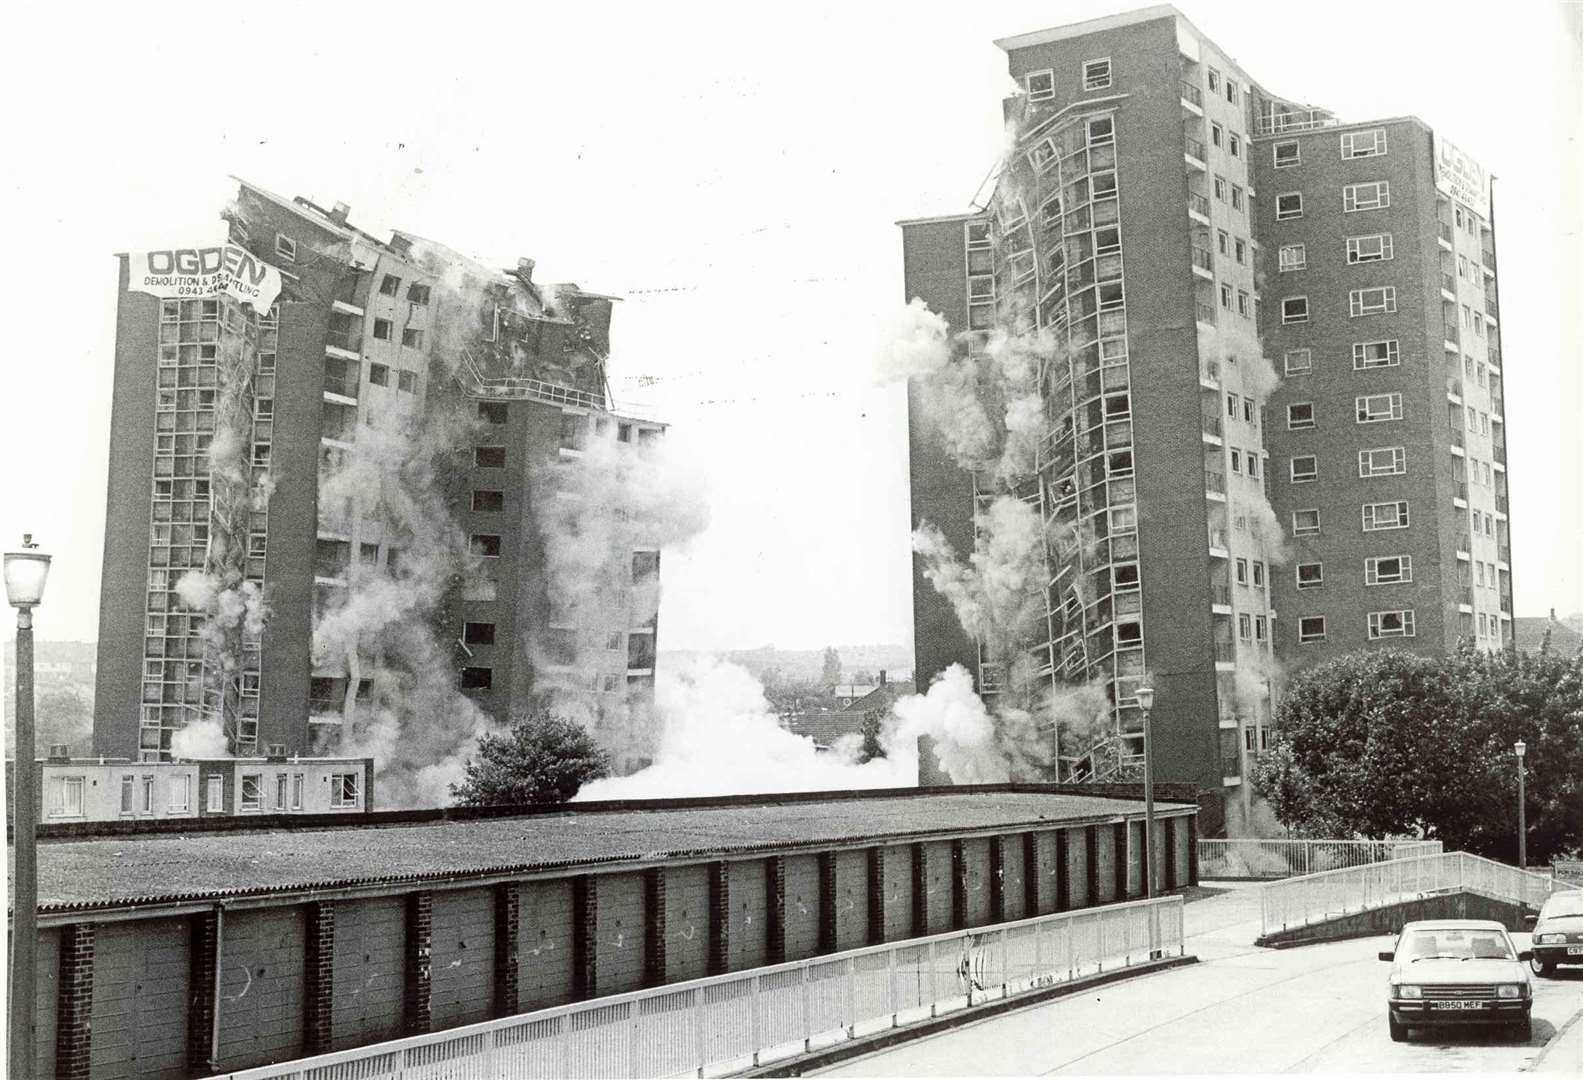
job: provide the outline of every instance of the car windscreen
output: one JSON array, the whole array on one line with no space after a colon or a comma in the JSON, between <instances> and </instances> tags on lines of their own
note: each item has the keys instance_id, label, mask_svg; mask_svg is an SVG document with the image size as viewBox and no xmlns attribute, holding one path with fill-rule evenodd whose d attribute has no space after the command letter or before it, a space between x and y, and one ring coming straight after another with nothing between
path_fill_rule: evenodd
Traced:
<instances>
[{"instance_id":1,"label":"car windscreen","mask_svg":"<svg viewBox=\"0 0 1583 1080\"><path fill-rule=\"evenodd\" d=\"M1511 960L1515 957L1504 934L1494 930L1442 929L1422 929L1406 933L1397 955L1408 963L1424 959L1498 959Z\"/></svg>"},{"instance_id":2,"label":"car windscreen","mask_svg":"<svg viewBox=\"0 0 1583 1080\"><path fill-rule=\"evenodd\" d=\"M1543 906L1541 918L1553 918L1561 916L1583 916L1583 890L1572 890L1554 895Z\"/></svg>"}]
</instances>

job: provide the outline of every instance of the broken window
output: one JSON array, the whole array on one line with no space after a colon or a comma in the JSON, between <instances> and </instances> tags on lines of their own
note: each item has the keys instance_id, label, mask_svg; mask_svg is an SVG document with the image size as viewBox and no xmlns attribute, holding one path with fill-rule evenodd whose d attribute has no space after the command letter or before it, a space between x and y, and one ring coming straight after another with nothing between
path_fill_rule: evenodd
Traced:
<instances>
[{"instance_id":1,"label":"broken window","mask_svg":"<svg viewBox=\"0 0 1583 1080\"><path fill-rule=\"evenodd\" d=\"M489 424L503 425L508 422L508 414L507 405L502 402L478 402L478 417Z\"/></svg>"},{"instance_id":2,"label":"broken window","mask_svg":"<svg viewBox=\"0 0 1583 1080\"><path fill-rule=\"evenodd\" d=\"M475 467L482 468L505 468L505 447L474 447Z\"/></svg>"},{"instance_id":3,"label":"broken window","mask_svg":"<svg viewBox=\"0 0 1583 1080\"><path fill-rule=\"evenodd\" d=\"M386 274L382 279L379 290L382 295L390 296L394 296L398 295L401 282L401 278L397 276Z\"/></svg>"},{"instance_id":4,"label":"broken window","mask_svg":"<svg viewBox=\"0 0 1583 1080\"><path fill-rule=\"evenodd\" d=\"M387 341L391 339L392 329L392 323L390 319L377 318L374 320L373 333L374 339Z\"/></svg>"},{"instance_id":5,"label":"broken window","mask_svg":"<svg viewBox=\"0 0 1583 1080\"><path fill-rule=\"evenodd\" d=\"M638 551L633 553L632 562L632 578L635 583L641 582L657 574L659 570L660 553L656 551Z\"/></svg>"},{"instance_id":6,"label":"broken window","mask_svg":"<svg viewBox=\"0 0 1583 1080\"><path fill-rule=\"evenodd\" d=\"M416 385L417 377L415 372L407 370L398 370L398 390L402 392L411 393L416 393Z\"/></svg>"},{"instance_id":7,"label":"broken window","mask_svg":"<svg viewBox=\"0 0 1583 1080\"><path fill-rule=\"evenodd\" d=\"M472 534L470 538L470 549L473 554L488 558L499 557L501 552L501 536L497 534Z\"/></svg>"},{"instance_id":8,"label":"broken window","mask_svg":"<svg viewBox=\"0 0 1583 1080\"><path fill-rule=\"evenodd\" d=\"M409 348L420 349L423 347L423 331L419 329L413 329L409 328L402 331L402 345Z\"/></svg>"},{"instance_id":9,"label":"broken window","mask_svg":"<svg viewBox=\"0 0 1583 1080\"><path fill-rule=\"evenodd\" d=\"M472 500L472 508L474 512L499 512L503 510L503 491L497 490L474 490Z\"/></svg>"},{"instance_id":10,"label":"broken window","mask_svg":"<svg viewBox=\"0 0 1583 1080\"><path fill-rule=\"evenodd\" d=\"M463 642L470 646L487 646L495 644L495 624L483 622L465 622L463 630Z\"/></svg>"},{"instance_id":11,"label":"broken window","mask_svg":"<svg viewBox=\"0 0 1583 1080\"><path fill-rule=\"evenodd\" d=\"M430 285L414 283L408 288L407 299L412 303L422 305L428 305L430 298Z\"/></svg>"},{"instance_id":12,"label":"broken window","mask_svg":"<svg viewBox=\"0 0 1583 1080\"><path fill-rule=\"evenodd\" d=\"M492 669L487 667L480 667L468 666L461 669L460 678L460 687L464 690L486 690L492 688Z\"/></svg>"},{"instance_id":13,"label":"broken window","mask_svg":"<svg viewBox=\"0 0 1583 1080\"><path fill-rule=\"evenodd\" d=\"M371 363L369 371L369 381L371 385L380 386L389 386L389 367L383 364Z\"/></svg>"}]
</instances>

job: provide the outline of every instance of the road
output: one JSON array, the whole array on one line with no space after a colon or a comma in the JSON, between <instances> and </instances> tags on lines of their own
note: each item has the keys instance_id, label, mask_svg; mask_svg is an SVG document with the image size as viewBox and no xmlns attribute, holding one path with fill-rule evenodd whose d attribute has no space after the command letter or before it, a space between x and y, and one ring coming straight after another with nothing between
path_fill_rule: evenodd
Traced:
<instances>
[{"instance_id":1,"label":"road","mask_svg":"<svg viewBox=\"0 0 1583 1080\"><path fill-rule=\"evenodd\" d=\"M1547 1050L1545 1045L1583 1011L1583 968L1562 969L1554 979L1537 979L1532 1038L1523 1044L1504 1032L1414 1033L1408 1044L1389 1041L1384 991L1388 968L1375 955L1392 941L1381 937L1278 950L1257 949L1250 944L1258 930L1256 889L1233 888L1187 905L1188 950L1204 962L1100 987L1093 991L975 1023L848 1062L827 1071L832 1075L872 1076L1109 1074L1514 1072L1563 1065L1556 1055L1563 1052L1575 1072L1583 1072L1583 1019L1568 1028L1565 1043ZM1527 935L1514 935L1522 948Z\"/></svg>"}]
</instances>

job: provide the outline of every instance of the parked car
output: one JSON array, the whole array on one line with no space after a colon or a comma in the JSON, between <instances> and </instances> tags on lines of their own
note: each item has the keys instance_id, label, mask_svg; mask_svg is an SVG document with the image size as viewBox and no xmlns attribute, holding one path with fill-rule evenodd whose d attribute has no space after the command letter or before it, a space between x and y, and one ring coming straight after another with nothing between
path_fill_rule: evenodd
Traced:
<instances>
[{"instance_id":1,"label":"parked car","mask_svg":"<svg viewBox=\"0 0 1583 1080\"><path fill-rule=\"evenodd\" d=\"M1392 950L1379 952L1379 959L1392 962L1388 993L1388 1027L1392 1041L1405 1041L1413 1028L1449 1025L1507 1025L1526 1041L1531 1035L1532 982L1525 964L1533 955L1528 951L1517 951L1501 923L1481 920L1435 920L1406 923Z\"/></svg>"},{"instance_id":2,"label":"parked car","mask_svg":"<svg viewBox=\"0 0 1583 1080\"><path fill-rule=\"evenodd\" d=\"M1555 893L1545 902L1537 916L1529 916L1532 926L1531 966L1534 972L1544 976L1551 975L1558 964L1583 964L1583 889L1572 889Z\"/></svg>"}]
</instances>

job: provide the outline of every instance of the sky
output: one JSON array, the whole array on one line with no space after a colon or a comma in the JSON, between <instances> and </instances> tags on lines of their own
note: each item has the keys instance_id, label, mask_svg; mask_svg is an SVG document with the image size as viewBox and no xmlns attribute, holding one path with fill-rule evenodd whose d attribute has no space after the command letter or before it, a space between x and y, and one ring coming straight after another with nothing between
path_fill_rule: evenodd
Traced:
<instances>
[{"instance_id":1,"label":"sky","mask_svg":"<svg viewBox=\"0 0 1583 1080\"><path fill-rule=\"evenodd\" d=\"M905 393L873 383L876 343L904 297L897 219L964 210L1001 148L1000 99L1010 86L995 38L1131 9L1117 0L975 4L581 5L254 4L205 9L202 19L118 6L23 5L8 18L3 216L10 255L0 265L11 337L0 375L0 543L9 548L28 530L56 557L38 632L43 639L95 636L104 521L118 252L214 241L237 175L282 194L350 204L354 223L379 236L402 227L504 267L533 256L537 278L625 296L615 315L610 373L617 400L668 420L676 457L702 474L710 490L710 528L665 559L661 642L670 649L809 648L838 643L912 642ZM1546 0L1491 5L1183 0L1178 8L1275 93L1328 107L1348 119L1416 114L1495 173L1517 615L1583 611L1583 363L1583 169L1583 11Z\"/></svg>"}]
</instances>

